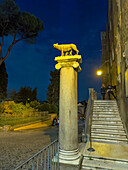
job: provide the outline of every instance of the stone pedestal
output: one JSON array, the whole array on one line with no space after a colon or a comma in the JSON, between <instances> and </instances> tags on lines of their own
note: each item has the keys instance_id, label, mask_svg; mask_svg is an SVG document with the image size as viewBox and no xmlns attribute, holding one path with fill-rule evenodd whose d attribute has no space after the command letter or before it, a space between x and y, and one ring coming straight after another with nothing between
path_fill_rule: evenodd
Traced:
<instances>
[{"instance_id":1,"label":"stone pedestal","mask_svg":"<svg viewBox=\"0 0 128 170\"><path fill-rule=\"evenodd\" d=\"M56 57L55 59L58 63L55 67L56 69L60 69L60 90L59 109L59 141L60 145L59 154L59 159L60 163L74 164L78 165L79 163L80 154L78 148L78 122L77 103L77 72L81 70L79 63L83 62L80 55L75 55L73 56L64 56Z\"/></svg>"}]
</instances>

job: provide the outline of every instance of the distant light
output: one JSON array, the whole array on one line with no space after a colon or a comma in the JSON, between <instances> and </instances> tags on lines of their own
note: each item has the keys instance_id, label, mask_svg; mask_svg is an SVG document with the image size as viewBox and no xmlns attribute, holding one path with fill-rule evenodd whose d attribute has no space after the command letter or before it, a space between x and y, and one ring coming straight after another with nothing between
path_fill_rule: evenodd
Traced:
<instances>
[{"instance_id":1,"label":"distant light","mask_svg":"<svg viewBox=\"0 0 128 170\"><path fill-rule=\"evenodd\" d=\"M102 75L102 71L101 70L97 70L96 74L98 75L96 76L101 76Z\"/></svg>"}]
</instances>

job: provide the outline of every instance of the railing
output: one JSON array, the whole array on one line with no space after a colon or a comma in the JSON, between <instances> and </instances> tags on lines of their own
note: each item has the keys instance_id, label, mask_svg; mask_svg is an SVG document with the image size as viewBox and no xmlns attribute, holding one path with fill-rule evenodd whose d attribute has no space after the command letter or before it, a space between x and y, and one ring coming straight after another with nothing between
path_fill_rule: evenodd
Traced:
<instances>
[{"instance_id":1,"label":"railing","mask_svg":"<svg viewBox=\"0 0 128 170\"><path fill-rule=\"evenodd\" d=\"M29 170L58 170L59 168L59 153L58 155L59 148L59 144L58 140L56 140L54 141L45 147L34 155L25 161L20 165L13 170L17 170L22 169Z\"/></svg>"},{"instance_id":2,"label":"railing","mask_svg":"<svg viewBox=\"0 0 128 170\"><path fill-rule=\"evenodd\" d=\"M86 137L87 134L87 131L90 117L91 113L91 109L92 101L91 93L90 96L91 97L89 97L87 110L85 122L85 133L84 131Z\"/></svg>"},{"instance_id":3,"label":"railing","mask_svg":"<svg viewBox=\"0 0 128 170\"><path fill-rule=\"evenodd\" d=\"M88 134L91 142L91 128L92 116L92 112L93 100L97 100L97 94L92 87L91 89L90 87L89 92L89 98L88 102L86 115L85 122L85 128L84 133L85 137L83 138L87 138L83 140L86 142L87 142L88 138Z\"/></svg>"}]
</instances>

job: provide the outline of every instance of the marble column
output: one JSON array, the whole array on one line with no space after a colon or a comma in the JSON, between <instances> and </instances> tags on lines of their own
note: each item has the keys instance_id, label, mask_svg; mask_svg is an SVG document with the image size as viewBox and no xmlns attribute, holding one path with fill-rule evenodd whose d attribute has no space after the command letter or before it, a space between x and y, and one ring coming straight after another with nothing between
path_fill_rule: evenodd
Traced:
<instances>
[{"instance_id":1,"label":"marble column","mask_svg":"<svg viewBox=\"0 0 128 170\"><path fill-rule=\"evenodd\" d=\"M64 56L56 57L55 60L56 61L58 62L55 67L56 69L60 69L60 88L59 107L59 141L60 145L59 154L59 158L60 162L67 161L75 161L79 159L80 155L78 148L78 122L77 103L77 72L81 70L80 65L80 64L82 61L81 56L79 55L75 55L71 56Z\"/></svg>"}]
</instances>

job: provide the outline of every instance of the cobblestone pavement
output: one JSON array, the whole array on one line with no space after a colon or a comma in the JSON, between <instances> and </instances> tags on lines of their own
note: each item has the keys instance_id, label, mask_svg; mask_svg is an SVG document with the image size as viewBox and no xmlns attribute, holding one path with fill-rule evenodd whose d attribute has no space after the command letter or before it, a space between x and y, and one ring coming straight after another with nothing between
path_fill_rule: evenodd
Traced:
<instances>
[{"instance_id":1,"label":"cobblestone pavement","mask_svg":"<svg viewBox=\"0 0 128 170\"><path fill-rule=\"evenodd\" d=\"M37 152L57 138L58 134L58 128L51 128L44 130L44 129L29 131L31 130L20 132L0 132L0 170L12 170L18 165L28 158L32 156Z\"/></svg>"},{"instance_id":2,"label":"cobblestone pavement","mask_svg":"<svg viewBox=\"0 0 128 170\"><path fill-rule=\"evenodd\" d=\"M0 170L12 170L28 158L32 156L44 147L53 141L58 138L58 127L51 127L46 129L42 128L31 130L26 130L14 132L1 132L0 130ZM83 127L83 122L81 121L79 121L79 135L82 131Z\"/></svg>"}]
</instances>

